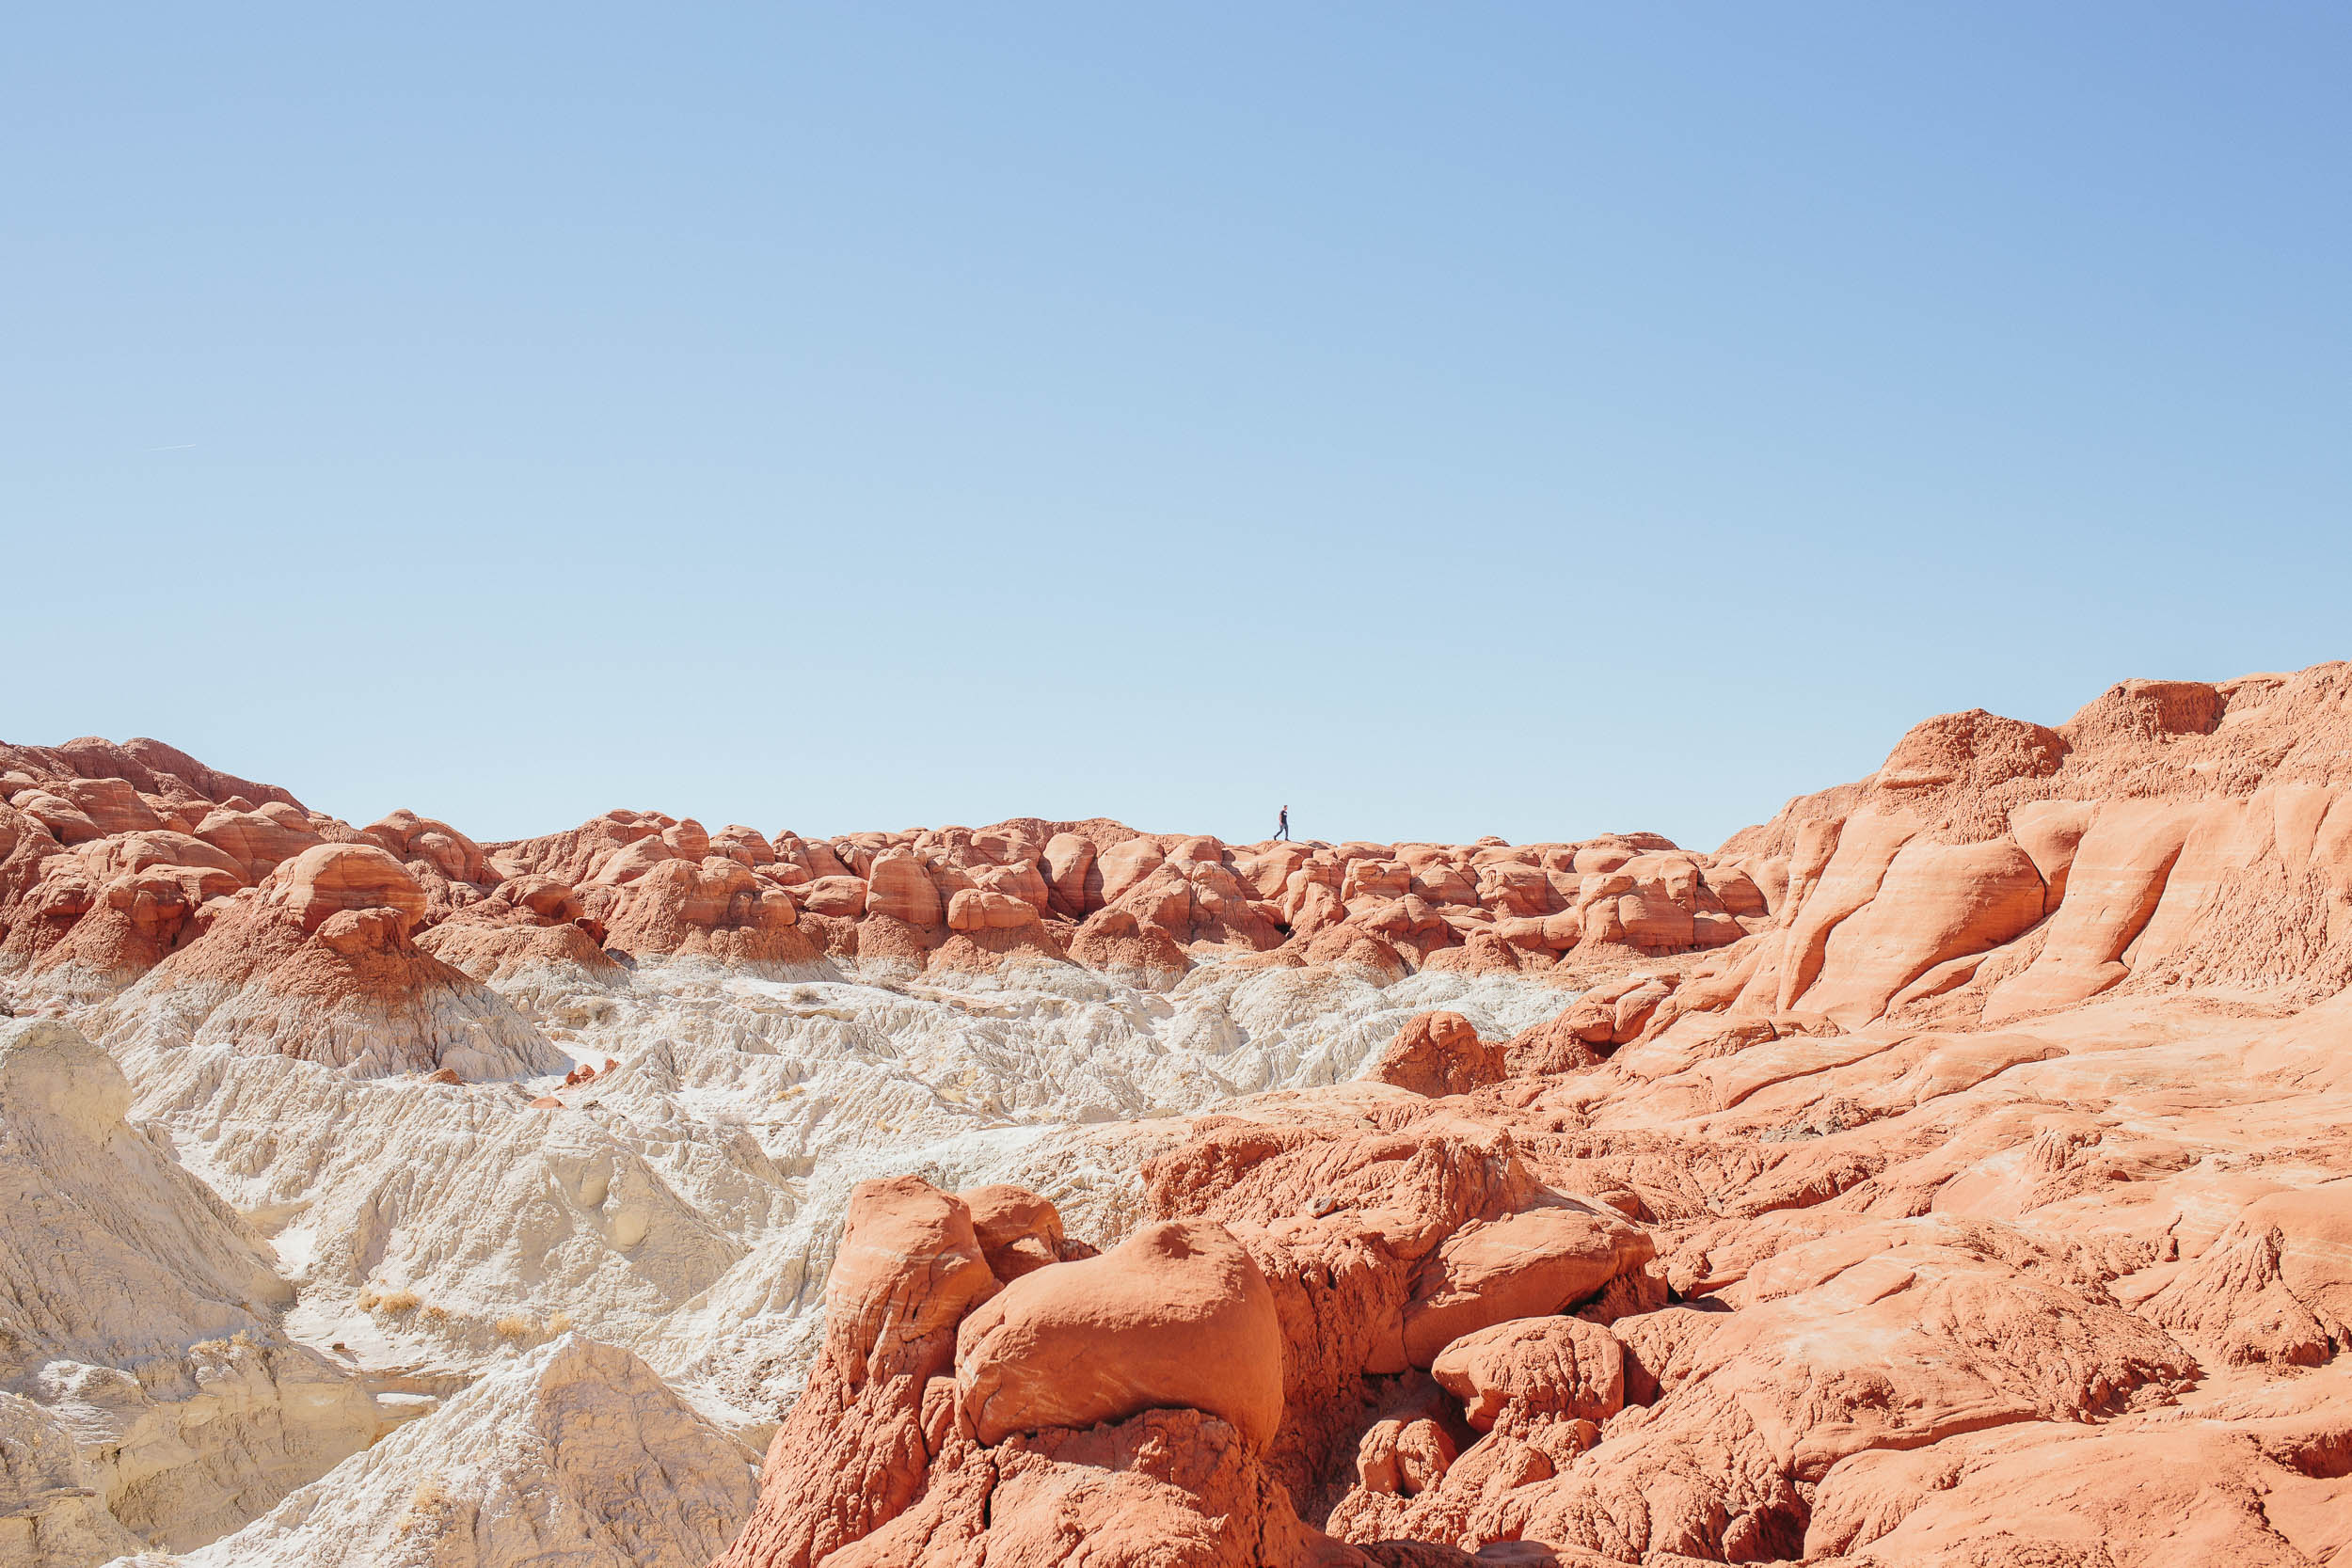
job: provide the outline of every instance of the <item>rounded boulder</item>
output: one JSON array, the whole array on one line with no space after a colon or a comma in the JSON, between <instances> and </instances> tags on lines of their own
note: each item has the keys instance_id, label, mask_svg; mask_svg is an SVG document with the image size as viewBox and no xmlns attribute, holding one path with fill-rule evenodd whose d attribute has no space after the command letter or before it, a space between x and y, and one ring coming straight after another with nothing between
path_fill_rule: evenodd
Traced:
<instances>
[{"instance_id":1,"label":"rounded boulder","mask_svg":"<svg viewBox=\"0 0 2352 1568\"><path fill-rule=\"evenodd\" d=\"M1151 1224L1107 1254L1025 1274L965 1318L958 1334L956 1373L959 1395L982 1444L993 1445L1016 1433L1054 1428L1089 1428L1156 1408L1193 1408L1224 1419L1258 1450L1269 1445L1283 1411L1281 1332L1271 1291L1253 1259L1223 1227L1207 1220Z\"/></svg>"},{"instance_id":2,"label":"rounded boulder","mask_svg":"<svg viewBox=\"0 0 2352 1568\"><path fill-rule=\"evenodd\" d=\"M1480 1038L1474 1026L1459 1012L1439 1010L1417 1014L1408 1020L1368 1076L1430 1098L1459 1094L1499 1081L1503 1075L1502 1053Z\"/></svg>"},{"instance_id":3,"label":"rounded boulder","mask_svg":"<svg viewBox=\"0 0 2352 1568\"><path fill-rule=\"evenodd\" d=\"M887 915L916 927L938 926L943 918L942 898L923 862L907 849L888 849L876 856L868 868L866 905L866 913Z\"/></svg>"},{"instance_id":4,"label":"rounded boulder","mask_svg":"<svg viewBox=\"0 0 2352 1568\"><path fill-rule=\"evenodd\" d=\"M1624 1406L1624 1349L1607 1327L1576 1318L1550 1316L1504 1322L1457 1338L1437 1356L1431 1369L1435 1381L1464 1402L1466 1421L1480 1432L1519 1425L1531 1418L1605 1420Z\"/></svg>"},{"instance_id":5,"label":"rounded boulder","mask_svg":"<svg viewBox=\"0 0 2352 1568\"><path fill-rule=\"evenodd\" d=\"M914 1176L863 1181L851 1190L844 1233L826 1287L826 1350L840 1375L854 1388L874 1375L934 1376L949 1347L946 1336L966 1311L998 1289L973 1228L970 1209L960 1199Z\"/></svg>"},{"instance_id":6,"label":"rounded boulder","mask_svg":"<svg viewBox=\"0 0 2352 1568\"><path fill-rule=\"evenodd\" d=\"M307 933L317 931L332 915L348 911L381 909L395 911L402 919L403 934L428 912L426 896L416 878L386 850L371 844L326 843L305 850L283 868L282 902Z\"/></svg>"},{"instance_id":7,"label":"rounded boulder","mask_svg":"<svg viewBox=\"0 0 2352 1568\"><path fill-rule=\"evenodd\" d=\"M1492 1223L1469 1225L1450 1238L1423 1269L1418 1291L1405 1308L1404 1332L1408 1360L1428 1368L1439 1353L1461 1337L1509 1320L1556 1313L1606 1286L1613 1277L1647 1263L1656 1254L1649 1235L1616 1215L1586 1207L1563 1205L1532 1209Z\"/></svg>"}]
</instances>

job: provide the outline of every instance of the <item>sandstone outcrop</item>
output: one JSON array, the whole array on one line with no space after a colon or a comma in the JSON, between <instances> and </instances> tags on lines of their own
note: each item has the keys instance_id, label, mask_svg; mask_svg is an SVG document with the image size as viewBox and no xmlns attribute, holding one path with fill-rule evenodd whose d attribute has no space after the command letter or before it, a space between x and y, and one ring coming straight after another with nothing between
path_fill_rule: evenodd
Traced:
<instances>
[{"instance_id":1,"label":"sandstone outcrop","mask_svg":"<svg viewBox=\"0 0 2352 1568\"><path fill-rule=\"evenodd\" d=\"M1095 1560L1279 1564L1361 1560L1304 1527L1259 1459L1281 1413L1281 1335L1266 1285L1250 1256L1216 1224L1159 1223L1099 1257L1023 1272L1004 1286L988 1270L963 1200L910 1179L861 1187L828 1289L828 1338L814 1379L770 1449L758 1512L723 1563L957 1562L977 1550L1006 1561L1060 1561L1080 1539Z\"/></svg>"},{"instance_id":2,"label":"sandstone outcrop","mask_svg":"<svg viewBox=\"0 0 2352 1568\"><path fill-rule=\"evenodd\" d=\"M530 935L568 925L620 961L699 959L811 976L847 970L901 976L1068 962L1161 990L1176 985L1199 959L1266 953L1290 965L1346 964L1387 984L1427 967L1473 974L1549 973L1571 951L1602 964L1628 953L1704 950L1736 942L1766 915L1766 898L1747 871L1640 834L1562 846L1228 845L1209 835L1148 835L1103 819L850 834L825 842L732 824L714 836L695 820L622 808L546 838L481 846L451 824L404 809L359 828L306 811L286 793L219 774L152 743L73 742L64 749L8 748L18 766L0 785L0 968L41 960L72 971L85 992L118 990L202 933L215 900L266 880L295 861L357 868L377 850L406 873L402 911L423 945L480 977L519 978L534 967L600 968L580 937ZM497 895L504 882L524 878L570 888L580 907L560 918Z\"/></svg>"},{"instance_id":3,"label":"sandstone outcrop","mask_svg":"<svg viewBox=\"0 0 2352 1568\"><path fill-rule=\"evenodd\" d=\"M1474 1025L1458 1012L1438 1011L1420 1015L1409 1021L1371 1070L1370 1077L1425 1095L1459 1094L1500 1079L1503 1073L1502 1054L1479 1038Z\"/></svg>"},{"instance_id":4,"label":"sandstone outcrop","mask_svg":"<svg viewBox=\"0 0 2352 1568\"><path fill-rule=\"evenodd\" d=\"M1271 1295L1254 1259L1215 1222L1164 1221L1145 1227L1112 1251L1057 1269L1028 1272L965 1317L959 1328L955 1370L959 1400L978 1441L992 1447L1016 1433L1112 1424L1154 1407L1190 1408L1220 1418L1257 1449L1270 1443L1282 1411L1282 1339Z\"/></svg>"},{"instance_id":5,"label":"sandstone outcrop","mask_svg":"<svg viewBox=\"0 0 2352 1568\"><path fill-rule=\"evenodd\" d=\"M1405 1305L1402 1324L1406 1360L1426 1367L1457 1338L1499 1323L1559 1311L1597 1294L1615 1279L1642 1267L1656 1254L1648 1236L1618 1216L1597 1206L1564 1199L1560 1204L1533 1207L1490 1222L1468 1224L1446 1240L1424 1265L1414 1296Z\"/></svg>"},{"instance_id":6,"label":"sandstone outcrop","mask_svg":"<svg viewBox=\"0 0 2352 1568\"><path fill-rule=\"evenodd\" d=\"M602 944L607 933L602 922L588 915L581 895L568 884L540 874L525 873L501 881L485 898L461 909L417 937L419 948L480 981L528 979L555 970L586 979L608 977L621 967Z\"/></svg>"},{"instance_id":7,"label":"sandstone outcrop","mask_svg":"<svg viewBox=\"0 0 2352 1568\"><path fill-rule=\"evenodd\" d=\"M1026 1189L1009 1183L993 1183L955 1194L970 1212L976 1237L991 1272L1005 1284L1049 1265L1095 1256L1096 1248L1065 1235L1060 1216L1054 1205Z\"/></svg>"},{"instance_id":8,"label":"sandstone outcrop","mask_svg":"<svg viewBox=\"0 0 2352 1568\"><path fill-rule=\"evenodd\" d=\"M157 1051L219 1045L242 1054L268 1053L317 1063L359 1076L451 1069L472 1082L563 1069L563 1058L501 996L419 947L409 934L427 906L422 887L389 852L366 844L329 843L314 847L274 870L260 886L227 898L198 938L179 948L111 1004L109 1039Z\"/></svg>"},{"instance_id":9,"label":"sandstone outcrop","mask_svg":"<svg viewBox=\"0 0 2352 1568\"><path fill-rule=\"evenodd\" d=\"M301 803L281 788L221 772L158 740L136 738L119 744L97 737L81 737L52 747L0 744L0 784L20 776L27 786L78 780L120 780L160 810L194 804L237 802L244 811L275 801L301 812Z\"/></svg>"},{"instance_id":10,"label":"sandstone outcrop","mask_svg":"<svg viewBox=\"0 0 2352 1568\"><path fill-rule=\"evenodd\" d=\"M723 1555L729 1564L1108 1560L1412 1564L2326 1562L2345 1551L2352 1172L2342 1132L2352 1032L2351 670L2226 682L2125 682L2054 726L1966 712L1916 725L1872 777L1801 799L1709 855L1632 832L1554 844L1259 843L1041 819L827 837L622 810L542 839L486 844L413 812L356 828L156 750L82 742L0 758L0 1005L64 1013L105 1038L146 1138L245 1218L261 1322L299 1292L260 1370L329 1367L334 1401L364 1400L358 1364L435 1389L396 1468L297 1520L303 1550L368 1543L380 1495L622 1497L658 1484L603 1448L585 1470L472 1469L424 1434L571 1329L609 1338L768 1453L759 1504ZM286 1399L238 1372L239 1401L189 1408L275 1478L204 1513L209 1460L134 1477L86 1438L94 1372L27 1372L1 1407L27 1518L89 1560L181 1504L217 1535L333 1455L253 1435ZM193 1349L130 1335L40 1363L210 1367ZM121 1450L163 1459L146 1405Z\"/></svg>"},{"instance_id":11,"label":"sandstone outcrop","mask_svg":"<svg viewBox=\"0 0 2352 1568\"><path fill-rule=\"evenodd\" d=\"M2352 1168L2335 1126L2352 969L2352 890L2335 801L2351 785L2352 669L2227 683L2125 683L2056 728L1966 713L1916 727L1873 778L1804 799L1707 857L1634 840L1454 855L1422 846L1269 847L1230 863L1245 893L1272 904L1289 934L1248 961L1392 977L1458 966L1585 978L1549 1020L1493 1035L1441 1008L1404 1020L1355 1085L1265 1096L1197 1120L1142 1164L1146 1220L1217 1223L1259 1266L1280 1333L1281 1412L1269 1441L1185 1431L1207 1453L1247 1448L1301 1520L1380 1562L1453 1562L1509 1545L1590 1564L1772 1560L1864 1563L2328 1561L2351 1544L2342 1353L2352 1346ZM923 1560L1033 1540L1006 1486L1014 1423L975 1426L964 1383L940 1410L944 1442L995 1454L985 1487L937 1466L889 1527L833 1560ZM1198 939L1199 897L1171 868L1204 852L1154 839L1064 857L1048 909L1085 864L1122 941ZM1122 1432L1140 1417L1100 1397L1117 1344L1081 1333L1087 1277L1104 1259L1024 1272L1023 1295L1070 1303L1029 1342L1078 1344L1034 1434ZM1009 1290L969 1316L975 1346L1021 1307ZM1063 1511L1063 1529L1105 1528L1105 1514ZM1211 1420L1199 1394L1157 1401Z\"/></svg>"},{"instance_id":12,"label":"sandstone outcrop","mask_svg":"<svg viewBox=\"0 0 2352 1568\"><path fill-rule=\"evenodd\" d=\"M826 1283L826 1339L808 1386L769 1449L758 1512L722 1561L808 1567L893 1522L925 1487L942 1425L952 1431L956 1399L951 1377L958 1328L967 1311L1003 1288L986 1262L964 1203L913 1177L864 1183L853 1196L837 1259Z\"/></svg>"},{"instance_id":13,"label":"sandstone outcrop","mask_svg":"<svg viewBox=\"0 0 2352 1568\"><path fill-rule=\"evenodd\" d=\"M1611 1329L1577 1318L1554 1315L1506 1321L1455 1338L1435 1359L1431 1372L1438 1384L1464 1402L1463 1420L1480 1432L1533 1428L1541 1421L1561 1419L1602 1422L1616 1415L1624 1403L1624 1347Z\"/></svg>"}]
</instances>

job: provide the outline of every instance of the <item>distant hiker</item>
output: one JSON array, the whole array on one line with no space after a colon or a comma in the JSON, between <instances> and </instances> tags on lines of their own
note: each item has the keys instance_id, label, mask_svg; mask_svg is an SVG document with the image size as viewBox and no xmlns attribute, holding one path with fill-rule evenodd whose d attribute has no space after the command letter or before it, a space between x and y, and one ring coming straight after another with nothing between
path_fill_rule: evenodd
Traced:
<instances>
[{"instance_id":1,"label":"distant hiker","mask_svg":"<svg viewBox=\"0 0 2352 1568\"><path fill-rule=\"evenodd\" d=\"M1274 841L1290 841L1290 830L1287 806L1285 803L1279 810L1278 820L1278 831L1274 837Z\"/></svg>"}]
</instances>

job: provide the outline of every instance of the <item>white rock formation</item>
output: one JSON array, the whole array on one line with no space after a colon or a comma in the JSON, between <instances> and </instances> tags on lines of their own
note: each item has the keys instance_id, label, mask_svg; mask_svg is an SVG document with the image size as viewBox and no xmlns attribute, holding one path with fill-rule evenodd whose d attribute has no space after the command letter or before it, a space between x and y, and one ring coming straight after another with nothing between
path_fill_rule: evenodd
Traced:
<instances>
[{"instance_id":1,"label":"white rock formation","mask_svg":"<svg viewBox=\"0 0 2352 1568\"><path fill-rule=\"evenodd\" d=\"M274 1054L322 1062L359 1077L448 1067L469 1079L494 1079L564 1070L564 1059L503 997L477 981L411 951L386 965L393 974L379 987L352 984L352 975L331 967L322 974L319 944L303 942L300 929L271 921L258 905L247 905L219 918L241 923L223 949L160 965L103 1006L103 1016L120 1022L105 1033L134 1036L150 1053L220 1046L246 1054Z\"/></svg>"},{"instance_id":2,"label":"white rock formation","mask_svg":"<svg viewBox=\"0 0 2352 1568\"><path fill-rule=\"evenodd\" d=\"M691 959L587 984L556 970L525 970L494 984L578 1059L622 1064L588 1084L432 1084L412 1076L361 1079L316 1063L246 1052L168 1026L136 987L104 1010L108 1041L138 1085L137 1112L170 1130L183 1159L239 1210L271 1231L303 1297L288 1323L305 1340L347 1342L372 1365L469 1376L570 1326L633 1349L754 1437L798 1385L849 1187L866 1176L917 1169L952 1185L1020 1179L1062 1203L1075 1232L1115 1239L1131 1218L1134 1173L1152 1145L1136 1119L1178 1114L1255 1091L1349 1078L1411 1012L1438 1005L1462 1009L1490 1034L1507 1034L1558 1011L1564 993L1522 979L1423 974L1384 989L1346 971L1201 968L1168 995L1125 986L1067 964L1028 965L953 983L769 980ZM555 1088L564 1109L532 1110L530 1099Z\"/></svg>"},{"instance_id":3,"label":"white rock formation","mask_svg":"<svg viewBox=\"0 0 2352 1568\"><path fill-rule=\"evenodd\" d=\"M462 1568L702 1568L739 1530L756 1500L757 1466L751 1451L691 1410L644 1363L627 1352L570 1333L477 1384L436 1414L351 1458L239 1532L185 1556L123 1558L122 1568L378 1568L400 1562Z\"/></svg>"},{"instance_id":4,"label":"white rock formation","mask_svg":"<svg viewBox=\"0 0 2352 1568\"><path fill-rule=\"evenodd\" d=\"M56 1417L21 1396L0 1393L0 1568L74 1568L142 1544L104 1507L93 1465L84 1459L72 1435Z\"/></svg>"},{"instance_id":5,"label":"white rock formation","mask_svg":"<svg viewBox=\"0 0 2352 1568\"><path fill-rule=\"evenodd\" d=\"M59 1022L17 1022L0 1057L0 1179L21 1219L0 1230L0 1322L19 1405L0 1411L0 1459L24 1500L0 1520L1 1568L84 1568L135 1548L197 1551L202 1564L399 1560L388 1544L474 1519L458 1564L653 1562L663 1556L531 1556L558 1539L480 1525L534 1489L517 1478L537 1463L457 1433L513 1419L514 1401L582 1410L604 1373L685 1411L739 1472L803 1377L849 1189L861 1178L914 1170L949 1186L1016 1180L1056 1199L1074 1234L1114 1243L1139 1212L1138 1168L1169 1132L1159 1120L1244 1095L1351 1078L1413 1011L1444 1005L1502 1036L1555 1014L1565 993L1530 980L1426 973L1385 988L1349 970L1201 967L1168 992L1062 964L1014 965L994 975L907 978L827 965L799 977L683 958L606 974L545 964L485 976L461 1019L315 1016L255 985L145 980L95 1004L16 986L15 1003L64 1007L103 1039L112 1059ZM746 1471L739 1502L644 1525L695 1563L707 1560L751 1505ZM594 1444L575 1449L560 1495L628 1495L637 1456ZM453 1084L360 1070L369 1062L437 1053L503 1079ZM393 1434L230 1541L221 1539L418 1409L455 1393L440 1413ZM345 1045L303 1060L266 1048L322 1027ZM543 1069L564 1059L619 1066L572 1088Z\"/></svg>"},{"instance_id":6,"label":"white rock formation","mask_svg":"<svg viewBox=\"0 0 2352 1568\"><path fill-rule=\"evenodd\" d=\"M40 1019L0 1021L0 1383L16 1395L0 1425L0 1463L33 1523L25 1561L75 1556L57 1543L79 1531L97 1546L117 1547L102 1511L138 1536L196 1544L233 1528L374 1437L384 1424L358 1373L284 1338L274 1318L293 1291L273 1271L266 1249L246 1223L176 1163L169 1145L126 1123L131 1089L115 1063L68 1024Z\"/></svg>"}]
</instances>

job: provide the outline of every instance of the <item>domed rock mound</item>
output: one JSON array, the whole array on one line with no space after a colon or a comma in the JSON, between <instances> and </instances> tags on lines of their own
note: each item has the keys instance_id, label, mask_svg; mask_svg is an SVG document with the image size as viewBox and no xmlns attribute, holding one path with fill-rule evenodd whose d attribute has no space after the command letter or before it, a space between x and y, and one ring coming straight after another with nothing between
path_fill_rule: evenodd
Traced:
<instances>
[{"instance_id":1,"label":"domed rock mound","mask_svg":"<svg viewBox=\"0 0 2352 1568\"><path fill-rule=\"evenodd\" d=\"M409 932L426 908L424 889L389 852L369 845L327 844L310 848L271 874L262 886L231 899L200 938L165 961L113 1006L119 1031L154 1047L217 1044L242 1054L278 1053L364 1076L450 1069L469 1081L560 1071L569 1063L496 993L419 948Z\"/></svg>"},{"instance_id":2,"label":"domed rock mound","mask_svg":"<svg viewBox=\"0 0 2352 1568\"><path fill-rule=\"evenodd\" d=\"M1015 1433L1110 1424L1153 1407L1191 1407L1219 1418L1259 1449L1269 1444L1281 1415L1281 1338L1273 1300L1256 1263L1224 1228L1210 1222L1158 1222L1100 1257L1025 1274L966 1317L959 1327L955 1374L961 1409L980 1443L993 1445Z\"/></svg>"}]
</instances>

